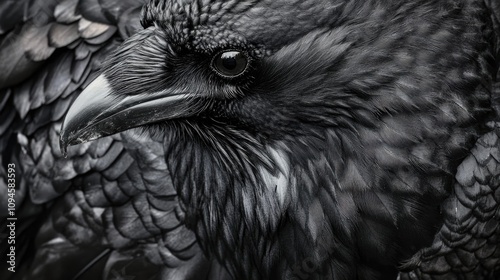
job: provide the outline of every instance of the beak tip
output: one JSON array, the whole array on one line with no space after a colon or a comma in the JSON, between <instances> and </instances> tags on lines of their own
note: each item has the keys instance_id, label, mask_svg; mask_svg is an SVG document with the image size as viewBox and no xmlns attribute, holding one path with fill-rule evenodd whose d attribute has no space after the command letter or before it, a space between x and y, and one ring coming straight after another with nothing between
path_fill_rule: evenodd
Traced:
<instances>
[{"instance_id":1,"label":"beak tip","mask_svg":"<svg viewBox=\"0 0 500 280\"><path fill-rule=\"evenodd\" d=\"M104 75L100 75L80 94L70 107L64 118L61 126L59 144L62 155L66 158L68 147L90 141L98 138L102 135L90 128L94 117L92 111L97 107L104 106L100 109L104 110L105 106L109 106L114 99L108 97L111 89L107 80Z\"/></svg>"},{"instance_id":2,"label":"beak tip","mask_svg":"<svg viewBox=\"0 0 500 280\"><path fill-rule=\"evenodd\" d=\"M110 134L104 134L100 132L93 129L86 129L73 131L69 131L63 127L61 130L60 138L59 140L60 150L62 154L66 159L68 147L89 142L103 137Z\"/></svg>"}]
</instances>

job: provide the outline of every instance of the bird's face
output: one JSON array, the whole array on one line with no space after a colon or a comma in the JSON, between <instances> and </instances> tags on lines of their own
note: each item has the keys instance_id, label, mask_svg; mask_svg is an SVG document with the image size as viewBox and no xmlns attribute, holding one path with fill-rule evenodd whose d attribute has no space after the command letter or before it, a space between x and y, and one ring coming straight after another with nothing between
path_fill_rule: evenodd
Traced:
<instances>
[{"instance_id":1,"label":"bird's face","mask_svg":"<svg viewBox=\"0 0 500 280\"><path fill-rule=\"evenodd\" d=\"M326 126L340 125L343 117L350 118L354 111L348 108L350 99L364 98L345 93L346 74L336 75L346 51L352 43L347 29L329 30L332 18L328 18L339 6L293 8L289 6L281 6L282 10L263 10L265 4L255 5L242 0L231 7L217 7L200 7L188 1L159 1L146 7L143 14L143 24L146 28L126 41L106 62L103 73L81 94L67 114L61 139L62 146L73 145L119 132L134 127L155 125L168 126L184 123L208 125L212 123L250 135L260 140L265 139L289 137ZM323 18L304 17L300 14L323 14ZM280 5L269 1L268 5ZM248 11L238 13L241 8Z\"/></svg>"}]
</instances>

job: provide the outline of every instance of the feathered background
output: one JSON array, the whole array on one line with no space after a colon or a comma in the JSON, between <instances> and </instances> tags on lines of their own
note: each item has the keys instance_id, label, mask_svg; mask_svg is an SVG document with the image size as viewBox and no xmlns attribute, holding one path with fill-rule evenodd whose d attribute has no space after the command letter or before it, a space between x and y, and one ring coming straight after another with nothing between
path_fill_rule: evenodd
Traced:
<instances>
[{"instance_id":1,"label":"feathered background","mask_svg":"<svg viewBox=\"0 0 500 280\"><path fill-rule=\"evenodd\" d=\"M249 0L150 0L4 0L0 2L0 166L1 279L397 279L496 279L500 266L500 187L499 114L500 4L492 0L424 1L330 0L283 1ZM15 164L16 273L8 271L7 164ZM244 70L231 77L217 61L227 53L238 54Z\"/></svg>"}]
</instances>

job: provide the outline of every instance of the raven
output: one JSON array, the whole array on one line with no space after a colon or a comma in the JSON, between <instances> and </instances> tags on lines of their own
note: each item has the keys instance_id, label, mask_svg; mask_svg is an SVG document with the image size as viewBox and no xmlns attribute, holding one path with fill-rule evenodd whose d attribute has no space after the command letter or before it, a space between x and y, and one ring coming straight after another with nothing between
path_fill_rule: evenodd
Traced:
<instances>
[{"instance_id":1,"label":"raven","mask_svg":"<svg viewBox=\"0 0 500 280\"><path fill-rule=\"evenodd\" d=\"M18 50L15 44L2 45L0 56L8 62L0 79L5 90L0 103L5 122L1 139L3 178L10 174L8 162L20 167L18 188L21 198L28 193L18 218L37 233L24 251L36 250L32 264L23 266L26 277L47 277L59 262L76 255L89 255L70 270L55 269L59 278L76 273L75 278L99 274L111 279L124 260L162 279L497 279L500 267L500 187L499 114L500 4L485 0L364 1L350 0L197 0L149 0L141 10L139 1L94 0L53 2L47 23L6 21L7 37L28 47ZM26 13L23 4L9 3L19 14Z\"/></svg>"}]
</instances>

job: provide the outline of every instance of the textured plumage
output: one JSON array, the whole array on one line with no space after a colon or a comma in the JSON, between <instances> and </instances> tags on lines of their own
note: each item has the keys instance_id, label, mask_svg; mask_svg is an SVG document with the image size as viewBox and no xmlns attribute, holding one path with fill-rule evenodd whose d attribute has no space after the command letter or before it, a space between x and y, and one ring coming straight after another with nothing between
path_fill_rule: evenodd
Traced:
<instances>
[{"instance_id":1,"label":"textured plumage","mask_svg":"<svg viewBox=\"0 0 500 280\"><path fill-rule=\"evenodd\" d=\"M0 145L2 168L9 162L17 165L18 273L0 272L3 277L49 279L136 277L150 279L496 279L500 263L499 189L498 66L500 51L500 5L493 1L468 0L452 1L326 1L318 0L296 1L232 1L150 0L141 10L142 1L83 0L7 1L0 5L0 58L2 62L0 77ZM238 52L249 66L233 78L221 74L214 63L222 52ZM7 188L2 179L0 190L5 195ZM1 178L6 178L6 169L0 169Z\"/></svg>"}]
</instances>

